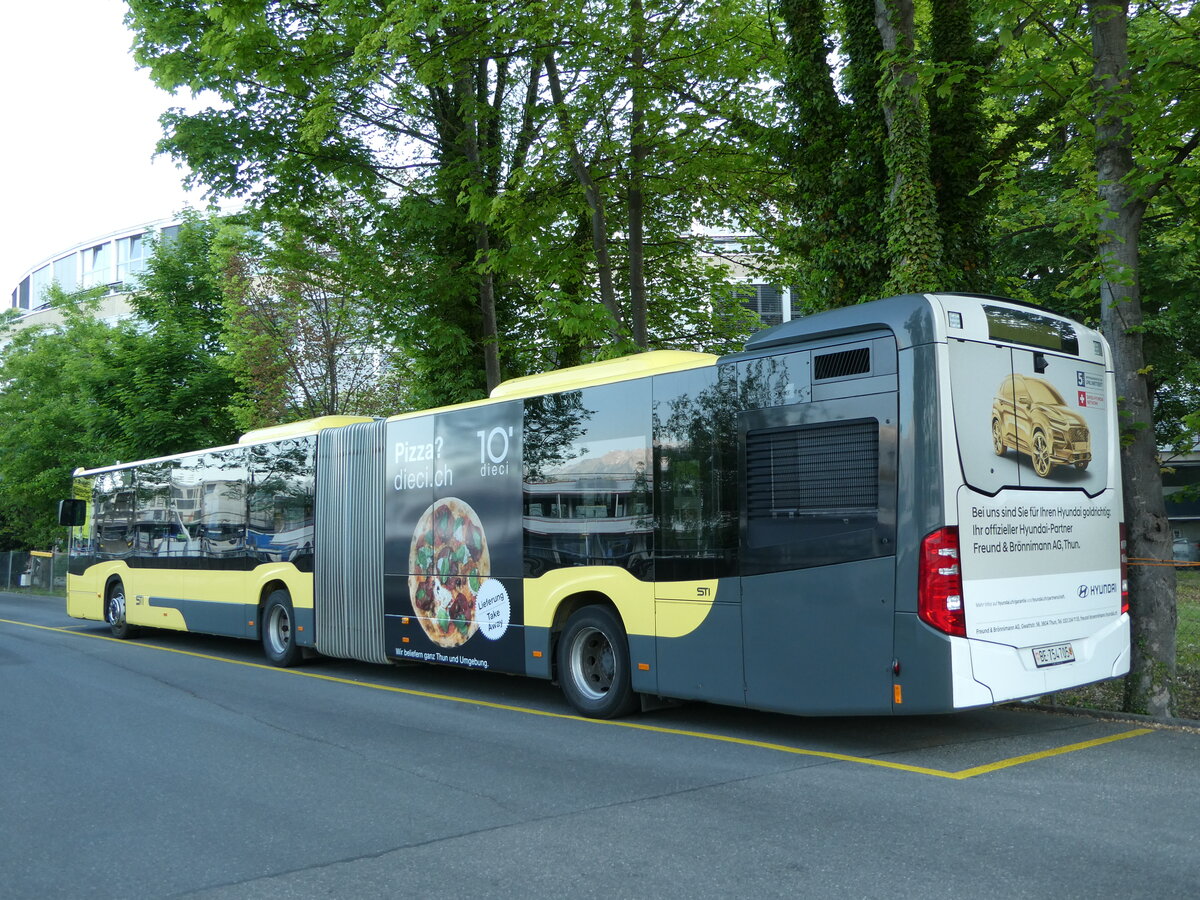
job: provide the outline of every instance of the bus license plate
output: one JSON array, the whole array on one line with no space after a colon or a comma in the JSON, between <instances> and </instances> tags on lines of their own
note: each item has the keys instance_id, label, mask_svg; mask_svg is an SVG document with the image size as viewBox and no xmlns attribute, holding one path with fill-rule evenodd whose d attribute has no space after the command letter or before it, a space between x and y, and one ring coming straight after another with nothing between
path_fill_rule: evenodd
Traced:
<instances>
[{"instance_id":1,"label":"bus license plate","mask_svg":"<svg viewBox=\"0 0 1200 900\"><path fill-rule=\"evenodd\" d=\"M1064 644L1032 649L1036 667L1045 667L1075 662L1075 656L1073 648L1069 642Z\"/></svg>"}]
</instances>

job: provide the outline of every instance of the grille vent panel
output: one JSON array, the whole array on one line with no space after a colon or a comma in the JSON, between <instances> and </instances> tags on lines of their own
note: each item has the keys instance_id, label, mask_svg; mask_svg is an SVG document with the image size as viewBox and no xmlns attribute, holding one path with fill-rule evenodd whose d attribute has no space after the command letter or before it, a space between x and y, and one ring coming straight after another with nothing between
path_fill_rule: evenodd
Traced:
<instances>
[{"instance_id":1,"label":"grille vent panel","mask_svg":"<svg viewBox=\"0 0 1200 900\"><path fill-rule=\"evenodd\" d=\"M854 349L818 355L814 355L813 380L825 380L869 373L871 368L870 347L860 347Z\"/></svg>"},{"instance_id":2,"label":"grille vent panel","mask_svg":"<svg viewBox=\"0 0 1200 900\"><path fill-rule=\"evenodd\" d=\"M751 519L875 515L879 503L879 454L878 423L874 420L858 420L748 433L746 448L747 510Z\"/></svg>"}]
</instances>

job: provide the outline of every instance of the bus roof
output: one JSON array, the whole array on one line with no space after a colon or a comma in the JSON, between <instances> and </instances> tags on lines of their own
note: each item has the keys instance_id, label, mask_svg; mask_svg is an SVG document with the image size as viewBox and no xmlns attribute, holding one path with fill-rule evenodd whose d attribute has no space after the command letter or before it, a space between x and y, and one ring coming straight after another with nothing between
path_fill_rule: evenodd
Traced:
<instances>
[{"instance_id":1,"label":"bus roof","mask_svg":"<svg viewBox=\"0 0 1200 900\"><path fill-rule=\"evenodd\" d=\"M983 294L951 292L931 292L923 294L906 294L802 316L756 333L750 337L741 353L731 354L730 358L754 357L766 351L815 339L841 336L886 329L894 334L899 350L945 338L945 326L942 320L946 310L968 304L1009 307L1033 311L1041 316L1068 322L1082 333L1092 333L1091 329L1050 310L1025 301Z\"/></svg>"},{"instance_id":2,"label":"bus roof","mask_svg":"<svg viewBox=\"0 0 1200 900\"><path fill-rule=\"evenodd\" d=\"M495 387L488 398L428 409L405 412L389 417L388 422L455 410L487 405L491 403L579 389L630 380L651 375L694 369L714 365L720 359L716 355L691 351L658 350L645 352L507 380Z\"/></svg>"},{"instance_id":3,"label":"bus roof","mask_svg":"<svg viewBox=\"0 0 1200 900\"><path fill-rule=\"evenodd\" d=\"M899 348L930 342L935 338L934 310L931 300L932 294L907 294L798 317L754 334L746 343L745 354L755 354L769 348L775 348L812 339L852 334L884 328L894 332Z\"/></svg>"},{"instance_id":4,"label":"bus roof","mask_svg":"<svg viewBox=\"0 0 1200 900\"><path fill-rule=\"evenodd\" d=\"M276 441L299 436L313 435L326 428L342 427L351 424L374 421L373 417L357 416L324 416L316 418L253 430L242 435L236 444L196 449L153 458L121 462L89 469L81 467L74 470L73 477L86 476L148 464L190 457L206 453L230 450L240 447Z\"/></svg>"},{"instance_id":5,"label":"bus roof","mask_svg":"<svg viewBox=\"0 0 1200 900\"><path fill-rule=\"evenodd\" d=\"M346 415L328 415L310 419L257 429L243 434L237 443L244 445L316 433L325 428L341 427L346 425L373 421L373 417Z\"/></svg>"},{"instance_id":6,"label":"bus roof","mask_svg":"<svg viewBox=\"0 0 1200 900\"><path fill-rule=\"evenodd\" d=\"M716 355L691 351L657 350L506 380L491 391L491 399L514 399L564 391L629 380L650 375L681 371L714 365L718 359Z\"/></svg>"},{"instance_id":7,"label":"bus roof","mask_svg":"<svg viewBox=\"0 0 1200 900\"><path fill-rule=\"evenodd\" d=\"M425 410L412 411L389 417L388 421L414 417L455 409L484 405L498 401L522 398L624 381L651 375L699 368L714 365L718 359L717 355L690 351L660 350L646 352L508 380L497 386L489 398ZM237 444L211 448L203 448L151 459L122 462L90 469L79 468L73 473L76 477L212 452L318 433L323 430L374 421L370 416L324 416L311 419L253 430L242 435Z\"/></svg>"}]
</instances>

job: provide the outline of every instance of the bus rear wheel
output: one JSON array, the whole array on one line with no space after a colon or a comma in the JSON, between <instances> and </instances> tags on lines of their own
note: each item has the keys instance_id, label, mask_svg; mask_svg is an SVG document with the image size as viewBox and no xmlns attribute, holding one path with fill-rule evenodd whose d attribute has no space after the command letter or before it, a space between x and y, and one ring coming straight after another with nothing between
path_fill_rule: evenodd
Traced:
<instances>
[{"instance_id":1,"label":"bus rear wheel","mask_svg":"<svg viewBox=\"0 0 1200 900\"><path fill-rule=\"evenodd\" d=\"M285 590L281 589L272 592L268 597L261 616L261 631L264 653L271 664L280 667L290 667L299 661L301 652L295 638L294 613L289 593Z\"/></svg>"},{"instance_id":2,"label":"bus rear wheel","mask_svg":"<svg viewBox=\"0 0 1200 900\"><path fill-rule=\"evenodd\" d=\"M633 691L627 635L616 615L604 606L590 606L579 610L570 617L559 640L557 658L559 680L564 694L573 707L584 716L595 718L614 718L631 712L637 706L637 698Z\"/></svg>"},{"instance_id":3,"label":"bus rear wheel","mask_svg":"<svg viewBox=\"0 0 1200 900\"><path fill-rule=\"evenodd\" d=\"M123 640L133 637L137 630L127 622L127 605L123 584L120 580L116 579L109 585L105 603L105 621L109 624L112 635L116 638Z\"/></svg>"}]
</instances>

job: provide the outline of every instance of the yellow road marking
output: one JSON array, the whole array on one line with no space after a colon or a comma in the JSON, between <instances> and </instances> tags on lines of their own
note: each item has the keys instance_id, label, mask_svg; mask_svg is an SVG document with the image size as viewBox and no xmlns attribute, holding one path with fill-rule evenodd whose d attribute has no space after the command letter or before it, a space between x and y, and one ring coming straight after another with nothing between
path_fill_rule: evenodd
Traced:
<instances>
[{"instance_id":1,"label":"yellow road marking","mask_svg":"<svg viewBox=\"0 0 1200 900\"><path fill-rule=\"evenodd\" d=\"M0 618L2 623L90 638L264 670L428 699L458 703L516 713L596 725L604 725L733 744L789 754L834 760L954 780L963 780L1031 762L1082 750L1151 733L1154 729L1140 728L1104 737L1006 759L954 772L878 759L796 747L720 734L680 729L622 720L600 720L580 716L346 678L292 668L280 668L266 664L239 660L191 651L123 640L110 636L80 632L70 628L46 626Z\"/></svg>"},{"instance_id":2,"label":"yellow road marking","mask_svg":"<svg viewBox=\"0 0 1200 900\"><path fill-rule=\"evenodd\" d=\"M993 763L962 770L949 776L960 780L1037 760L1065 754L1151 733L1153 729L1141 728L1104 737L998 761Z\"/></svg>"}]
</instances>

